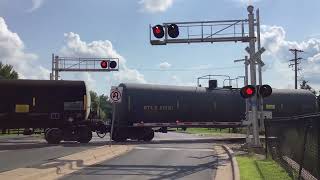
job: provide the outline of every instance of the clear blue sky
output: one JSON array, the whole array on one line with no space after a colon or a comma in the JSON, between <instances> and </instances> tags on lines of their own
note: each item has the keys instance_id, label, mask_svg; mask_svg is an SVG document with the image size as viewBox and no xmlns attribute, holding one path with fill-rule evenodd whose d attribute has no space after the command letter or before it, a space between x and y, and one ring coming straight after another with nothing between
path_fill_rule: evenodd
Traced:
<instances>
[{"instance_id":1,"label":"clear blue sky","mask_svg":"<svg viewBox=\"0 0 320 180\"><path fill-rule=\"evenodd\" d=\"M107 93L111 85L116 85L120 82L140 82L185 85L195 85L197 76L209 74L228 74L234 76L243 75L243 68L241 64L233 64L234 59L242 58L246 54L244 50L247 44L235 43L195 44L184 44L161 46L151 46L149 42L149 33L148 28L149 24L158 24L163 22L174 21L220 20L231 19L247 19L246 7L249 2L242 0L222 0L218 1L204 0L89 0L0 0L0 15L4 20L9 31L16 34L23 43L24 47L19 46L21 53L36 56L27 58L29 66L19 67L17 58L22 58L15 55L12 49L7 52L0 51L0 60L14 64L17 70L22 70L24 78L47 78L43 74L31 76L36 70L31 67L39 66L43 69L51 70L51 53L63 53L69 55L61 50L65 47L76 54L80 51L67 45L70 40L70 34L64 34L71 32L77 34L81 39L78 43L86 43L85 48L90 48L91 41L110 41L113 46L112 50L123 57L126 61L127 70L119 73L128 73L130 77L119 75L117 79L112 73L94 73L80 76L63 73L61 79L82 79L91 81L91 87L100 93ZM319 54L320 48L320 42L308 42L313 38L317 40L320 36L320 27L319 14L320 0L301 1L295 0L260 0L253 2L254 6L260 8L261 23L266 26L263 32L267 38L264 43L273 42L262 59L269 65L264 74L265 82L279 88L293 88L293 72L288 67L287 58L294 58L287 52L288 48L295 47L301 48L307 52L301 55L306 59L302 67L308 70L302 72L303 77L308 80L316 88L320 82L316 77L320 58ZM8 47L7 43L16 39L0 30L0 47L4 46ZM171 71L148 71L144 69L160 69L160 63L166 63L165 69ZM192 71L174 71L174 69L187 69L192 67L196 69ZM210 67L206 70L195 70L199 67ZM136 79L137 73L143 76ZM281 36L281 32L285 32L285 37ZM222 67L227 69L213 69ZM129 74L134 69L135 73Z\"/></svg>"}]
</instances>

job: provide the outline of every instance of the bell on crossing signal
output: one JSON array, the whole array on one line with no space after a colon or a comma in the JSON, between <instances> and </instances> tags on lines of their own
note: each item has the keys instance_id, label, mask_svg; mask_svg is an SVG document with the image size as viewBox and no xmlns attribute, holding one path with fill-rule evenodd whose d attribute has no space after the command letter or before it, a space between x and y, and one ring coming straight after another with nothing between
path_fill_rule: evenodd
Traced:
<instances>
[{"instance_id":1,"label":"bell on crossing signal","mask_svg":"<svg viewBox=\"0 0 320 180\"><path fill-rule=\"evenodd\" d=\"M117 67L117 62L115 61L109 61L109 66L112 70L113 69Z\"/></svg>"},{"instance_id":2,"label":"bell on crossing signal","mask_svg":"<svg viewBox=\"0 0 320 180\"><path fill-rule=\"evenodd\" d=\"M106 69L108 66L108 62L104 60L103 59L100 63L101 68Z\"/></svg>"},{"instance_id":3,"label":"bell on crossing signal","mask_svg":"<svg viewBox=\"0 0 320 180\"><path fill-rule=\"evenodd\" d=\"M271 86L267 85L261 85L263 86L258 86L257 90L258 88L258 95L264 98L265 97L267 97L271 95L272 94L272 90Z\"/></svg>"},{"instance_id":4,"label":"bell on crossing signal","mask_svg":"<svg viewBox=\"0 0 320 180\"><path fill-rule=\"evenodd\" d=\"M255 95L255 91L256 91L254 86L250 85L248 85L246 86L242 88L241 87L240 94L243 98L249 98Z\"/></svg>"},{"instance_id":5,"label":"bell on crossing signal","mask_svg":"<svg viewBox=\"0 0 320 180\"><path fill-rule=\"evenodd\" d=\"M175 38L179 36L179 27L175 24L171 24L167 27L168 29L168 34L171 38Z\"/></svg>"},{"instance_id":6,"label":"bell on crossing signal","mask_svg":"<svg viewBox=\"0 0 320 180\"><path fill-rule=\"evenodd\" d=\"M159 25L155 25L157 26L152 27L153 33L155 37L159 39L164 37L164 31L163 26Z\"/></svg>"}]
</instances>

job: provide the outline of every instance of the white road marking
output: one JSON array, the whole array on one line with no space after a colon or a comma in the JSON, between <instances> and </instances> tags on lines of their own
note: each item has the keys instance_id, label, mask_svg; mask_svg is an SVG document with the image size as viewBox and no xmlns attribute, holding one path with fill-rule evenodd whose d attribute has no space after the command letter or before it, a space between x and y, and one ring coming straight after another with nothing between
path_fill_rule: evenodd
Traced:
<instances>
[{"instance_id":1,"label":"white road marking","mask_svg":"<svg viewBox=\"0 0 320 180\"><path fill-rule=\"evenodd\" d=\"M2 152L6 152L10 150L0 150L0 154Z\"/></svg>"},{"instance_id":2,"label":"white road marking","mask_svg":"<svg viewBox=\"0 0 320 180\"><path fill-rule=\"evenodd\" d=\"M208 152L212 152L215 150L211 149L192 149L178 148L162 147L155 148L151 147L141 147L137 146L139 147L134 147L134 149L142 150L146 150L150 149L155 150L167 150L171 151L169 150L176 151L195 151Z\"/></svg>"}]
</instances>

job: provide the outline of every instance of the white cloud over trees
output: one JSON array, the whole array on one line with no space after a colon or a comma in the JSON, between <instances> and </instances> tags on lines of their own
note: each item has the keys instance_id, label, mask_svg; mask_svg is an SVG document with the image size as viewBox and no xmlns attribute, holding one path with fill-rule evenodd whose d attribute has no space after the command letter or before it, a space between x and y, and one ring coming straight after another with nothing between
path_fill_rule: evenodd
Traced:
<instances>
[{"instance_id":1,"label":"white cloud over trees","mask_svg":"<svg viewBox=\"0 0 320 180\"><path fill-rule=\"evenodd\" d=\"M11 64L18 73L20 78L39 79L49 79L49 70L42 66L41 66L37 55L33 53L29 53L25 51L25 46L23 42L20 38L18 34L11 31L8 27L4 19L0 16L0 60L5 64Z\"/></svg>"},{"instance_id":2,"label":"white cloud over trees","mask_svg":"<svg viewBox=\"0 0 320 180\"><path fill-rule=\"evenodd\" d=\"M147 83L144 77L138 70L134 69L128 68L126 63L126 59L119 54L113 47L111 42L107 40L101 40L89 42L82 41L79 34L73 32L69 32L64 34L65 38L65 45L61 48L60 53L61 56L76 57L98 57L115 58L119 58L119 72L112 72L112 77L115 79L111 82L117 83L124 82ZM80 77L84 77L88 81L90 86L95 86L96 82L88 72L86 75Z\"/></svg>"}]
</instances>

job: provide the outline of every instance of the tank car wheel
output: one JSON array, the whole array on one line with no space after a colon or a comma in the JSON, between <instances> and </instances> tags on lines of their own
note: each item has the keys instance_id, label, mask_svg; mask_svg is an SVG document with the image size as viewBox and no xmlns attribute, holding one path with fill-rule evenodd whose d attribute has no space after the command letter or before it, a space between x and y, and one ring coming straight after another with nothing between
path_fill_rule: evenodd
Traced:
<instances>
[{"instance_id":1,"label":"tank car wheel","mask_svg":"<svg viewBox=\"0 0 320 180\"><path fill-rule=\"evenodd\" d=\"M46 130L45 139L49 144L59 144L63 138L63 134L61 130L57 128L52 128L47 131Z\"/></svg>"},{"instance_id":2,"label":"tank car wheel","mask_svg":"<svg viewBox=\"0 0 320 180\"><path fill-rule=\"evenodd\" d=\"M78 130L78 139L77 141L81 143L88 143L90 142L92 138L92 134L91 130L87 127L80 127Z\"/></svg>"},{"instance_id":3,"label":"tank car wheel","mask_svg":"<svg viewBox=\"0 0 320 180\"><path fill-rule=\"evenodd\" d=\"M127 139L127 137L125 137L125 134L119 133L121 132L116 130L113 132L112 139L113 140L117 142L125 142Z\"/></svg>"},{"instance_id":4,"label":"tank car wheel","mask_svg":"<svg viewBox=\"0 0 320 180\"><path fill-rule=\"evenodd\" d=\"M146 132L146 134L143 138L144 141L151 141L154 137L154 131L152 129L148 129Z\"/></svg>"}]
</instances>

